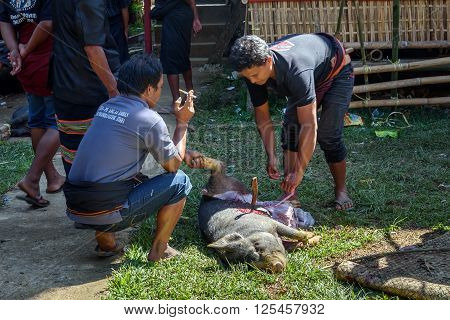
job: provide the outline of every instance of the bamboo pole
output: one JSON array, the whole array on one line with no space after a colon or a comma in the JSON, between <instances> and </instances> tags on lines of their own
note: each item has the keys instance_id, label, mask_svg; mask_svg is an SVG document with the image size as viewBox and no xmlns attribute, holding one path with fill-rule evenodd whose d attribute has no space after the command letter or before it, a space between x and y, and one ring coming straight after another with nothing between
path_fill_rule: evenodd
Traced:
<instances>
[{"instance_id":1,"label":"bamboo pole","mask_svg":"<svg viewBox=\"0 0 450 320\"><path fill-rule=\"evenodd\" d=\"M361 46L360 50L361 54L361 59L364 67L366 64L366 57L364 45L365 38L364 35L364 28L361 19L361 12L359 6L359 1L355 2L356 9L357 21L358 31L359 41ZM364 79L365 87L369 85L368 75L364 73ZM366 90L366 100L370 100L370 92Z\"/></svg>"},{"instance_id":2,"label":"bamboo pole","mask_svg":"<svg viewBox=\"0 0 450 320\"><path fill-rule=\"evenodd\" d=\"M341 25L344 8L345 4L345 0L341 0L340 3L339 12L336 29L335 36L341 40L342 40L341 35Z\"/></svg>"},{"instance_id":3,"label":"bamboo pole","mask_svg":"<svg viewBox=\"0 0 450 320\"><path fill-rule=\"evenodd\" d=\"M377 91L407 87L414 86L418 86L431 84L448 83L450 82L450 76L437 76L435 77L427 77L402 80L378 83L366 85L355 86L353 89L353 93L357 93Z\"/></svg>"},{"instance_id":4,"label":"bamboo pole","mask_svg":"<svg viewBox=\"0 0 450 320\"><path fill-rule=\"evenodd\" d=\"M417 69L448 64L450 64L450 57L446 57L444 58L433 59L422 61L412 62L408 63L392 64L376 66L366 66L354 68L354 75L366 74L379 73L396 71L400 71Z\"/></svg>"},{"instance_id":5,"label":"bamboo pole","mask_svg":"<svg viewBox=\"0 0 450 320\"><path fill-rule=\"evenodd\" d=\"M440 48L450 48L450 41L442 40L444 41L415 41L417 42L409 41L399 41L399 49L404 49L408 48L413 49L417 49ZM392 48L392 42L382 41L377 42L365 42L363 46L367 49L387 49ZM345 48L351 47L355 49L360 49L360 42L344 42L343 44Z\"/></svg>"},{"instance_id":6,"label":"bamboo pole","mask_svg":"<svg viewBox=\"0 0 450 320\"><path fill-rule=\"evenodd\" d=\"M406 106L429 105L450 105L450 97L439 97L437 98L424 98L402 99L389 99L385 100L355 101L350 102L350 109L370 107L383 107Z\"/></svg>"},{"instance_id":7,"label":"bamboo pole","mask_svg":"<svg viewBox=\"0 0 450 320\"><path fill-rule=\"evenodd\" d=\"M393 0L393 26L392 49L392 63L396 63L398 62L399 40L399 36L400 14L400 1L398 0ZM393 72L391 78L392 82L398 80L398 74L397 72ZM394 99L398 96L397 89L393 89L391 95Z\"/></svg>"}]
</instances>

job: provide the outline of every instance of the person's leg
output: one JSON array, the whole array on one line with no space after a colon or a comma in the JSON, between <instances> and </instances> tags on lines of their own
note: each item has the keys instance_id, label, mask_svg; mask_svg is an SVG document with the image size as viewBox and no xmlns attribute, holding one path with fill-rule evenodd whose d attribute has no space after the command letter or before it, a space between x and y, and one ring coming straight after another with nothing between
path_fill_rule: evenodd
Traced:
<instances>
[{"instance_id":1,"label":"person's leg","mask_svg":"<svg viewBox=\"0 0 450 320\"><path fill-rule=\"evenodd\" d=\"M32 133L32 143L35 154L33 161L27 174L18 184L19 188L23 191L30 197L43 204L48 202L40 196L39 183L40 178L44 170L52 159L59 145L58 132L53 129L46 129L46 105L44 97L28 94L29 108L29 123Z\"/></svg>"},{"instance_id":2,"label":"person's leg","mask_svg":"<svg viewBox=\"0 0 450 320\"><path fill-rule=\"evenodd\" d=\"M182 213L187 198L184 198L173 204L163 206L157 213L156 233L152 243L152 247L148 254L148 260L155 262L162 259L167 259L179 254L176 250L170 247L168 244L170 237ZM96 231L95 236L99 247L104 251L113 251L117 248L117 244L114 232L106 231Z\"/></svg>"},{"instance_id":3,"label":"person's leg","mask_svg":"<svg viewBox=\"0 0 450 320\"><path fill-rule=\"evenodd\" d=\"M46 176L47 182L47 186L46 193L52 193L60 191L65 181L65 177L59 174L55 167L53 163L53 158L57 151L60 145L59 134L57 130L57 126L56 122L53 97L49 96L44 98L44 100L46 107L45 117L46 121L46 128L47 128L45 133L48 137L50 152L55 152L49 155L53 156L44 168L44 172Z\"/></svg>"},{"instance_id":4,"label":"person's leg","mask_svg":"<svg viewBox=\"0 0 450 320\"><path fill-rule=\"evenodd\" d=\"M19 187L29 195L30 197L35 198L40 195L39 188L39 181L44 170L52 160L59 146L59 139L57 130L51 129L47 129L41 138L36 148L36 153L31 166L26 176L19 183ZM59 174L56 171L55 179L51 180L54 184L58 183L60 188L62 184L58 178ZM65 180L61 177L63 182Z\"/></svg>"},{"instance_id":5,"label":"person's leg","mask_svg":"<svg viewBox=\"0 0 450 320\"><path fill-rule=\"evenodd\" d=\"M50 139L45 139L50 141L49 147L53 150L52 145L57 145L59 148L59 134L54 134L55 131L57 133L56 125L56 121L52 120L55 122L55 126L51 126L47 125L46 128L31 128L31 137L33 150L35 154L38 146L41 140L44 135L51 135ZM44 172L46 176L47 182L47 192L52 193L60 189L63 184L64 184L65 178L59 174L54 165L51 159L44 168ZM54 117L54 111L53 113L53 119Z\"/></svg>"},{"instance_id":6,"label":"person's leg","mask_svg":"<svg viewBox=\"0 0 450 320\"><path fill-rule=\"evenodd\" d=\"M148 256L148 260L155 261L168 258L176 254L176 250L169 247L168 242L173 230L181 215L185 202L186 197L189 193L192 187L189 178L180 170L175 173L165 173L143 181L142 183L135 187L128 197L128 202L126 207L121 210L122 221L101 232L96 232L99 247L104 250L116 247L116 242L113 233L122 230L146 220L157 212L156 231L155 236L150 250Z\"/></svg>"},{"instance_id":7,"label":"person's leg","mask_svg":"<svg viewBox=\"0 0 450 320\"><path fill-rule=\"evenodd\" d=\"M177 74L167 74L167 78L168 82L171 92L173 100L173 105L174 105L176 100L180 97L179 88L179 75Z\"/></svg>"},{"instance_id":8,"label":"person's leg","mask_svg":"<svg viewBox=\"0 0 450 320\"><path fill-rule=\"evenodd\" d=\"M189 58L191 41L193 14L191 8L182 6L174 9L164 17L161 34L161 50L160 57L164 72L167 76L168 82L172 93L173 103L180 97L179 90L179 74L183 74L184 79L188 90L192 89L192 72Z\"/></svg>"},{"instance_id":9,"label":"person's leg","mask_svg":"<svg viewBox=\"0 0 450 320\"><path fill-rule=\"evenodd\" d=\"M183 72L183 77L186 87L186 91L194 90L193 89L192 71L192 70L190 67L189 69Z\"/></svg>"},{"instance_id":10,"label":"person's leg","mask_svg":"<svg viewBox=\"0 0 450 320\"><path fill-rule=\"evenodd\" d=\"M174 204L163 206L159 211L157 215L157 224L155 237L154 237L151 249L148 255L148 260L153 261L157 261L161 259L167 259L179 253L175 249L171 248L168 244L169 239L182 213L186 200L184 197L183 199Z\"/></svg>"},{"instance_id":11,"label":"person's leg","mask_svg":"<svg viewBox=\"0 0 450 320\"><path fill-rule=\"evenodd\" d=\"M322 150L324 151L325 157L334 181L335 189L335 206L337 210L347 210L353 207L352 199L350 199L346 185L346 150L343 139L344 116L348 109L352 93L353 84L354 80L351 66L346 66L335 79L331 88L325 95L322 102L322 110L320 117L318 132L318 141Z\"/></svg>"}]
</instances>

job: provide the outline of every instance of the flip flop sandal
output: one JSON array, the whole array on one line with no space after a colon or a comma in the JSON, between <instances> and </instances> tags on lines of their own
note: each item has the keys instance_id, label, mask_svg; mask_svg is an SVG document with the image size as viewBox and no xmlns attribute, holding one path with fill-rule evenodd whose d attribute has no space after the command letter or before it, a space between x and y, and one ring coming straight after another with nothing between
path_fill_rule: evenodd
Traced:
<instances>
[{"instance_id":1,"label":"flip flop sandal","mask_svg":"<svg viewBox=\"0 0 450 320\"><path fill-rule=\"evenodd\" d=\"M50 203L49 201L44 199L42 196L34 198L29 196L29 195L19 195L15 197L18 199L24 201L33 206L37 207L42 208L46 207L50 205Z\"/></svg>"},{"instance_id":2,"label":"flip flop sandal","mask_svg":"<svg viewBox=\"0 0 450 320\"><path fill-rule=\"evenodd\" d=\"M116 246L113 250L109 251L106 251L100 248L99 245L96 246L94 250L97 256L100 257L110 257L123 253L124 246L119 244L116 244Z\"/></svg>"},{"instance_id":3,"label":"flip flop sandal","mask_svg":"<svg viewBox=\"0 0 450 320\"><path fill-rule=\"evenodd\" d=\"M343 205L347 203L351 203L353 202L341 201L334 200L333 202L334 208L335 210L340 211L350 211L354 209L353 204L352 207L345 209L343 209ZM341 208L342 209L338 209L337 206L340 206Z\"/></svg>"},{"instance_id":4,"label":"flip flop sandal","mask_svg":"<svg viewBox=\"0 0 450 320\"><path fill-rule=\"evenodd\" d=\"M63 189L63 184L61 187L53 191L50 191L46 190L46 193L49 194L55 194L60 193Z\"/></svg>"}]
</instances>

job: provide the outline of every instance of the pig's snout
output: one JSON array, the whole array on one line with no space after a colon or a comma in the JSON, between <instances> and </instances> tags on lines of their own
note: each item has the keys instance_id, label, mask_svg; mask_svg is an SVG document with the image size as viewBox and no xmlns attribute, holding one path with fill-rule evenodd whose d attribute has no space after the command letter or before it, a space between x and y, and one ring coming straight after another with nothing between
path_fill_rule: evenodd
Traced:
<instances>
[{"instance_id":1,"label":"pig's snout","mask_svg":"<svg viewBox=\"0 0 450 320\"><path fill-rule=\"evenodd\" d=\"M268 255L262 257L262 260L254 263L255 267L259 269L265 270L274 273L278 273L283 272L286 266L286 257L280 252L273 252L272 254Z\"/></svg>"}]
</instances>

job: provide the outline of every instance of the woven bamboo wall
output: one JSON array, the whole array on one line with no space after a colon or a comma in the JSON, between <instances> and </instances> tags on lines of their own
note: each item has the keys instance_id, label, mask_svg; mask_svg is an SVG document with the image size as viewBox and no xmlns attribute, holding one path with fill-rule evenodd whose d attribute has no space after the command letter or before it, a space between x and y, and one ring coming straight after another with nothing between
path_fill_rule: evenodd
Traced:
<instances>
[{"instance_id":1,"label":"woven bamboo wall","mask_svg":"<svg viewBox=\"0 0 450 320\"><path fill-rule=\"evenodd\" d=\"M292 33L307 33L320 32L335 33L338 17L340 0L310 1L306 0L270 2L263 0L250 0L249 9L249 30L252 34L260 36L268 42L272 42L281 36ZM450 41L450 0L401 0L400 27L400 41L417 42L444 41ZM392 1L359 1L360 12L363 16L364 28L367 42L388 42L392 40ZM344 11L341 30L341 42L350 43L358 42L356 11L354 1L347 1Z\"/></svg>"}]
</instances>

